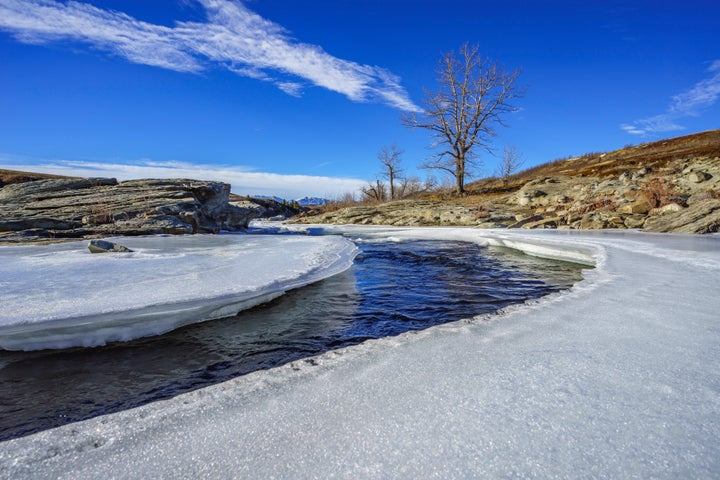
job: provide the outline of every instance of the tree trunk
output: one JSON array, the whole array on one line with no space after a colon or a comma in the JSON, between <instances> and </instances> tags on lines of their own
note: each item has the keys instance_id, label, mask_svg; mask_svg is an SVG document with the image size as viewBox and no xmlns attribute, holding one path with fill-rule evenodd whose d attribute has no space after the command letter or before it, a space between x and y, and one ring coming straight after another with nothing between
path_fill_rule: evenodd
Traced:
<instances>
[{"instance_id":1,"label":"tree trunk","mask_svg":"<svg viewBox=\"0 0 720 480\"><path fill-rule=\"evenodd\" d=\"M464 158L457 158L456 161L455 175L456 179L456 193L459 195L463 195L465 192L464 186L465 176L465 162Z\"/></svg>"},{"instance_id":2,"label":"tree trunk","mask_svg":"<svg viewBox=\"0 0 720 480\"><path fill-rule=\"evenodd\" d=\"M394 176L394 169L390 168L389 173L389 179L390 195L390 199L393 200L395 199L395 195Z\"/></svg>"}]
</instances>

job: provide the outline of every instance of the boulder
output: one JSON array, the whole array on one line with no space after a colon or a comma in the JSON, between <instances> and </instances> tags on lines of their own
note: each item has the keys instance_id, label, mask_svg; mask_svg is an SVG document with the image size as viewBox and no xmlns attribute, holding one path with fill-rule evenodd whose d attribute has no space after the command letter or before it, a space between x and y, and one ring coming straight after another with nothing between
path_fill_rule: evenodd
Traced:
<instances>
[{"instance_id":1,"label":"boulder","mask_svg":"<svg viewBox=\"0 0 720 480\"><path fill-rule=\"evenodd\" d=\"M634 215L629 215L624 218L624 223L625 227L632 229L638 229L642 228L646 220L646 216L641 214L632 214Z\"/></svg>"},{"instance_id":2,"label":"boulder","mask_svg":"<svg viewBox=\"0 0 720 480\"><path fill-rule=\"evenodd\" d=\"M660 207L654 208L649 211L649 215L662 215L671 212L680 212L683 208L682 206L676 203L671 203Z\"/></svg>"},{"instance_id":3,"label":"boulder","mask_svg":"<svg viewBox=\"0 0 720 480\"><path fill-rule=\"evenodd\" d=\"M91 253L112 253L110 252L128 253L133 252L132 250L119 244L112 242L104 240L98 239L89 241L88 248Z\"/></svg>"},{"instance_id":4,"label":"boulder","mask_svg":"<svg viewBox=\"0 0 720 480\"><path fill-rule=\"evenodd\" d=\"M623 205L617 209L619 213L628 214L647 214L649 211L649 207L647 201L640 199L628 204Z\"/></svg>"},{"instance_id":5,"label":"boulder","mask_svg":"<svg viewBox=\"0 0 720 480\"><path fill-rule=\"evenodd\" d=\"M594 212L590 213L587 213L582 216L579 221L578 221L573 224L573 228L585 229L601 229L608 228L608 222L607 217L605 214L598 212Z\"/></svg>"},{"instance_id":6,"label":"boulder","mask_svg":"<svg viewBox=\"0 0 720 480\"><path fill-rule=\"evenodd\" d=\"M709 173L701 171L693 171L693 172L689 174L688 179L690 182L697 183L701 183L713 177L709 174Z\"/></svg>"}]
</instances>

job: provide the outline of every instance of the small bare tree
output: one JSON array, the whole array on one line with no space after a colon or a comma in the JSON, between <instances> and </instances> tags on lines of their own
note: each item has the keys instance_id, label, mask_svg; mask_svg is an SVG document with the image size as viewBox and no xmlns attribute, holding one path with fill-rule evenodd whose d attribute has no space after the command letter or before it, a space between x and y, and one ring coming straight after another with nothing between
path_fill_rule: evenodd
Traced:
<instances>
[{"instance_id":1,"label":"small bare tree","mask_svg":"<svg viewBox=\"0 0 720 480\"><path fill-rule=\"evenodd\" d=\"M361 192L368 200L372 200L381 202L387 200L387 190L386 185L379 180L377 180L373 183L371 182L366 186L360 188Z\"/></svg>"},{"instance_id":2,"label":"small bare tree","mask_svg":"<svg viewBox=\"0 0 720 480\"><path fill-rule=\"evenodd\" d=\"M505 126L503 115L518 110L511 102L524 94L524 89L516 86L519 70L507 72L495 62L481 56L477 45L471 46L465 44L460 48L458 57L453 51L442 55L438 68L440 89L435 93L426 91L423 114L411 113L403 117L403 123L410 128L422 128L430 130L434 139L433 148L443 149L422 167L446 171L454 177L456 194L465 193L465 180L472 174L472 168L478 166L476 149L480 148L490 151L489 141L495 134L495 125Z\"/></svg>"},{"instance_id":3,"label":"small bare tree","mask_svg":"<svg viewBox=\"0 0 720 480\"><path fill-rule=\"evenodd\" d=\"M516 147L512 146L505 146L503 150L503 154L498 167L498 175L502 180L504 186L507 186L510 176L517 172L521 168L524 163L524 159L522 157L517 151Z\"/></svg>"},{"instance_id":4,"label":"small bare tree","mask_svg":"<svg viewBox=\"0 0 720 480\"><path fill-rule=\"evenodd\" d=\"M424 192L427 191L427 186L416 176L411 176L407 177L403 177L400 181L396 188L396 192L397 198L403 198L412 197Z\"/></svg>"},{"instance_id":5,"label":"small bare tree","mask_svg":"<svg viewBox=\"0 0 720 480\"><path fill-rule=\"evenodd\" d=\"M441 183L434 174L429 174L426 178L424 184L424 190L427 191L433 191L438 189Z\"/></svg>"},{"instance_id":6,"label":"small bare tree","mask_svg":"<svg viewBox=\"0 0 720 480\"><path fill-rule=\"evenodd\" d=\"M403 171L400 165L401 161L401 157L404 151L397 148L397 146L394 142L390 147L384 146L381 148L377 156L383 166L382 177L388 179L391 200L396 198L396 181L401 178Z\"/></svg>"}]
</instances>

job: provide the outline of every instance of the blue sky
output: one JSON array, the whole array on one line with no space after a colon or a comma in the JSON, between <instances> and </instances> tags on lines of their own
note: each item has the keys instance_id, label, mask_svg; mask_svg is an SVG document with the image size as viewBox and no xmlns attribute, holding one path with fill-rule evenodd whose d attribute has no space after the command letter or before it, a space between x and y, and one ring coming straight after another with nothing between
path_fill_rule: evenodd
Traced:
<instances>
[{"instance_id":1,"label":"blue sky","mask_svg":"<svg viewBox=\"0 0 720 480\"><path fill-rule=\"evenodd\" d=\"M504 145L514 145L530 166L563 157L712 129L720 128L720 1L603 1L315 0L80 0L0 0L0 167L85 176L210 178L230 182L237 194L275 194L293 199L304 195L336 196L376 177L380 170L377 154L381 147L395 142L404 151L403 164L408 173L423 177L429 172L415 168L431 154L428 132L404 128L399 120L402 113L420 108L425 90L437 89L435 69L440 55L467 42L480 44L481 53L512 69L523 69L519 81L529 89L492 143L500 153ZM483 154L484 174L492 174L498 158Z\"/></svg>"}]
</instances>

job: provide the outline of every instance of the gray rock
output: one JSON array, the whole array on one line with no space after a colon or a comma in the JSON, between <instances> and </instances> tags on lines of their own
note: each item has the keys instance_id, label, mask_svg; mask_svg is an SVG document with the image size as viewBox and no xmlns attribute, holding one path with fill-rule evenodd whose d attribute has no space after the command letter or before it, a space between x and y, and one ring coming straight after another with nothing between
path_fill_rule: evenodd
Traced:
<instances>
[{"instance_id":1,"label":"gray rock","mask_svg":"<svg viewBox=\"0 0 720 480\"><path fill-rule=\"evenodd\" d=\"M483 222L476 209L466 206L438 201L416 200L400 200L378 205L363 205L355 206L311 216L298 217L292 221L299 222L374 225L397 225L412 226L435 225L460 225L473 226Z\"/></svg>"},{"instance_id":2,"label":"gray rock","mask_svg":"<svg viewBox=\"0 0 720 480\"><path fill-rule=\"evenodd\" d=\"M562 221L560 217L549 217L547 218L541 218L540 220L524 223L520 228L527 229L535 229L556 228L560 225ZM511 226L511 228L515 228L515 226Z\"/></svg>"},{"instance_id":3,"label":"gray rock","mask_svg":"<svg viewBox=\"0 0 720 480\"><path fill-rule=\"evenodd\" d=\"M98 239L89 241L88 248L91 253L108 253L112 252L129 253L134 251L116 243L104 240Z\"/></svg>"},{"instance_id":4,"label":"gray rock","mask_svg":"<svg viewBox=\"0 0 720 480\"><path fill-rule=\"evenodd\" d=\"M124 235L146 235L169 234L175 235L195 233L192 225L184 222L176 217L167 215L165 216L160 216L144 219L140 218L124 221L118 221L113 225Z\"/></svg>"},{"instance_id":5,"label":"gray rock","mask_svg":"<svg viewBox=\"0 0 720 480\"><path fill-rule=\"evenodd\" d=\"M82 222L43 217L30 217L26 218L8 219L9 220L0 219L0 232L7 232L23 230L32 230L36 229L51 230L69 230L80 226Z\"/></svg>"},{"instance_id":6,"label":"gray rock","mask_svg":"<svg viewBox=\"0 0 720 480\"><path fill-rule=\"evenodd\" d=\"M503 229L508 227L508 223L496 222L483 222L476 225L476 228L483 229Z\"/></svg>"},{"instance_id":7,"label":"gray rock","mask_svg":"<svg viewBox=\"0 0 720 480\"><path fill-rule=\"evenodd\" d=\"M91 189L103 186L108 186L117 185L117 180L114 178L89 178L85 179L49 179L8 185L0 189L0 200L22 197L36 197L45 194L55 194L65 192L71 192L86 189Z\"/></svg>"},{"instance_id":8,"label":"gray rock","mask_svg":"<svg viewBox=\"0 0 720 480\"><path fill-rule=\"evenodd\" d=\"M720 200L713 199L702 202L695 203L684 209L679 211L653 217L648 217L644 225L645 230L660 232L691 233L714 233L720 231Z\"/></svg>"},{"instance_id":9,"label":"gray rock","mask_svg":"<svg viewBox=\"0 0 720 480\"><path fill-rule=\"evenodd\" d=\"M690 205L697 203L713 199L714 197L712 193L708 191L703 191L690 195L687 199L685 204Z\"/></svg>"},{"instance_id":10,"label":"gray rock","mask_svg":"<svg viewBox=\"0 0 720 480\"><path fill-rule=\"evenodd\" d=\"M713 177L708 173L701 171L695 171L691 173L690 173L688 177L688 181L695 183L701 183Z\"/></svg>"},{"instance_id":11,"label":"gray rock","mask_svg":"<svg viewBox=\"0 0 720 480\"><path fill-rule=\"evenodd\" d=\"M583 215L572 227L575 228L587 230L592 229L602 229L609 228L608 215L603 212L591 212Z\"/></svg>"},{"instance_id":12,"label":"gray rock","mask_svg":"<svg viewBox=\"0 0 720 480\"><path fill-rule=\"evenodd\" d=\"M618 208L618 212L626 214L646 214L650 211L647 201L639 199L635 201L622 206Z\"/></svg>"},{"instance_id":13,"label":"gray rock","mask_svg":"<svg viewBox=\"0 0 720 480\"><path fill-rule=\"evenodd\" d=\"M642 214L634 214L624 217L624 223L625 227L632 229L637 229L642 228L646 220L646 216Z\"/></svg>"},{"instance_id":14,"label":"gray rock","mask_svg":"<svg viewBox=\"0 0 720 480\"><path fill-rule=\"evenodd\" d=\"M508 228L512 229L516 228L520 228L528 224L542 221L544 219L543 215L532 215L509 225Z\"/></svg>"}]
</instances>

